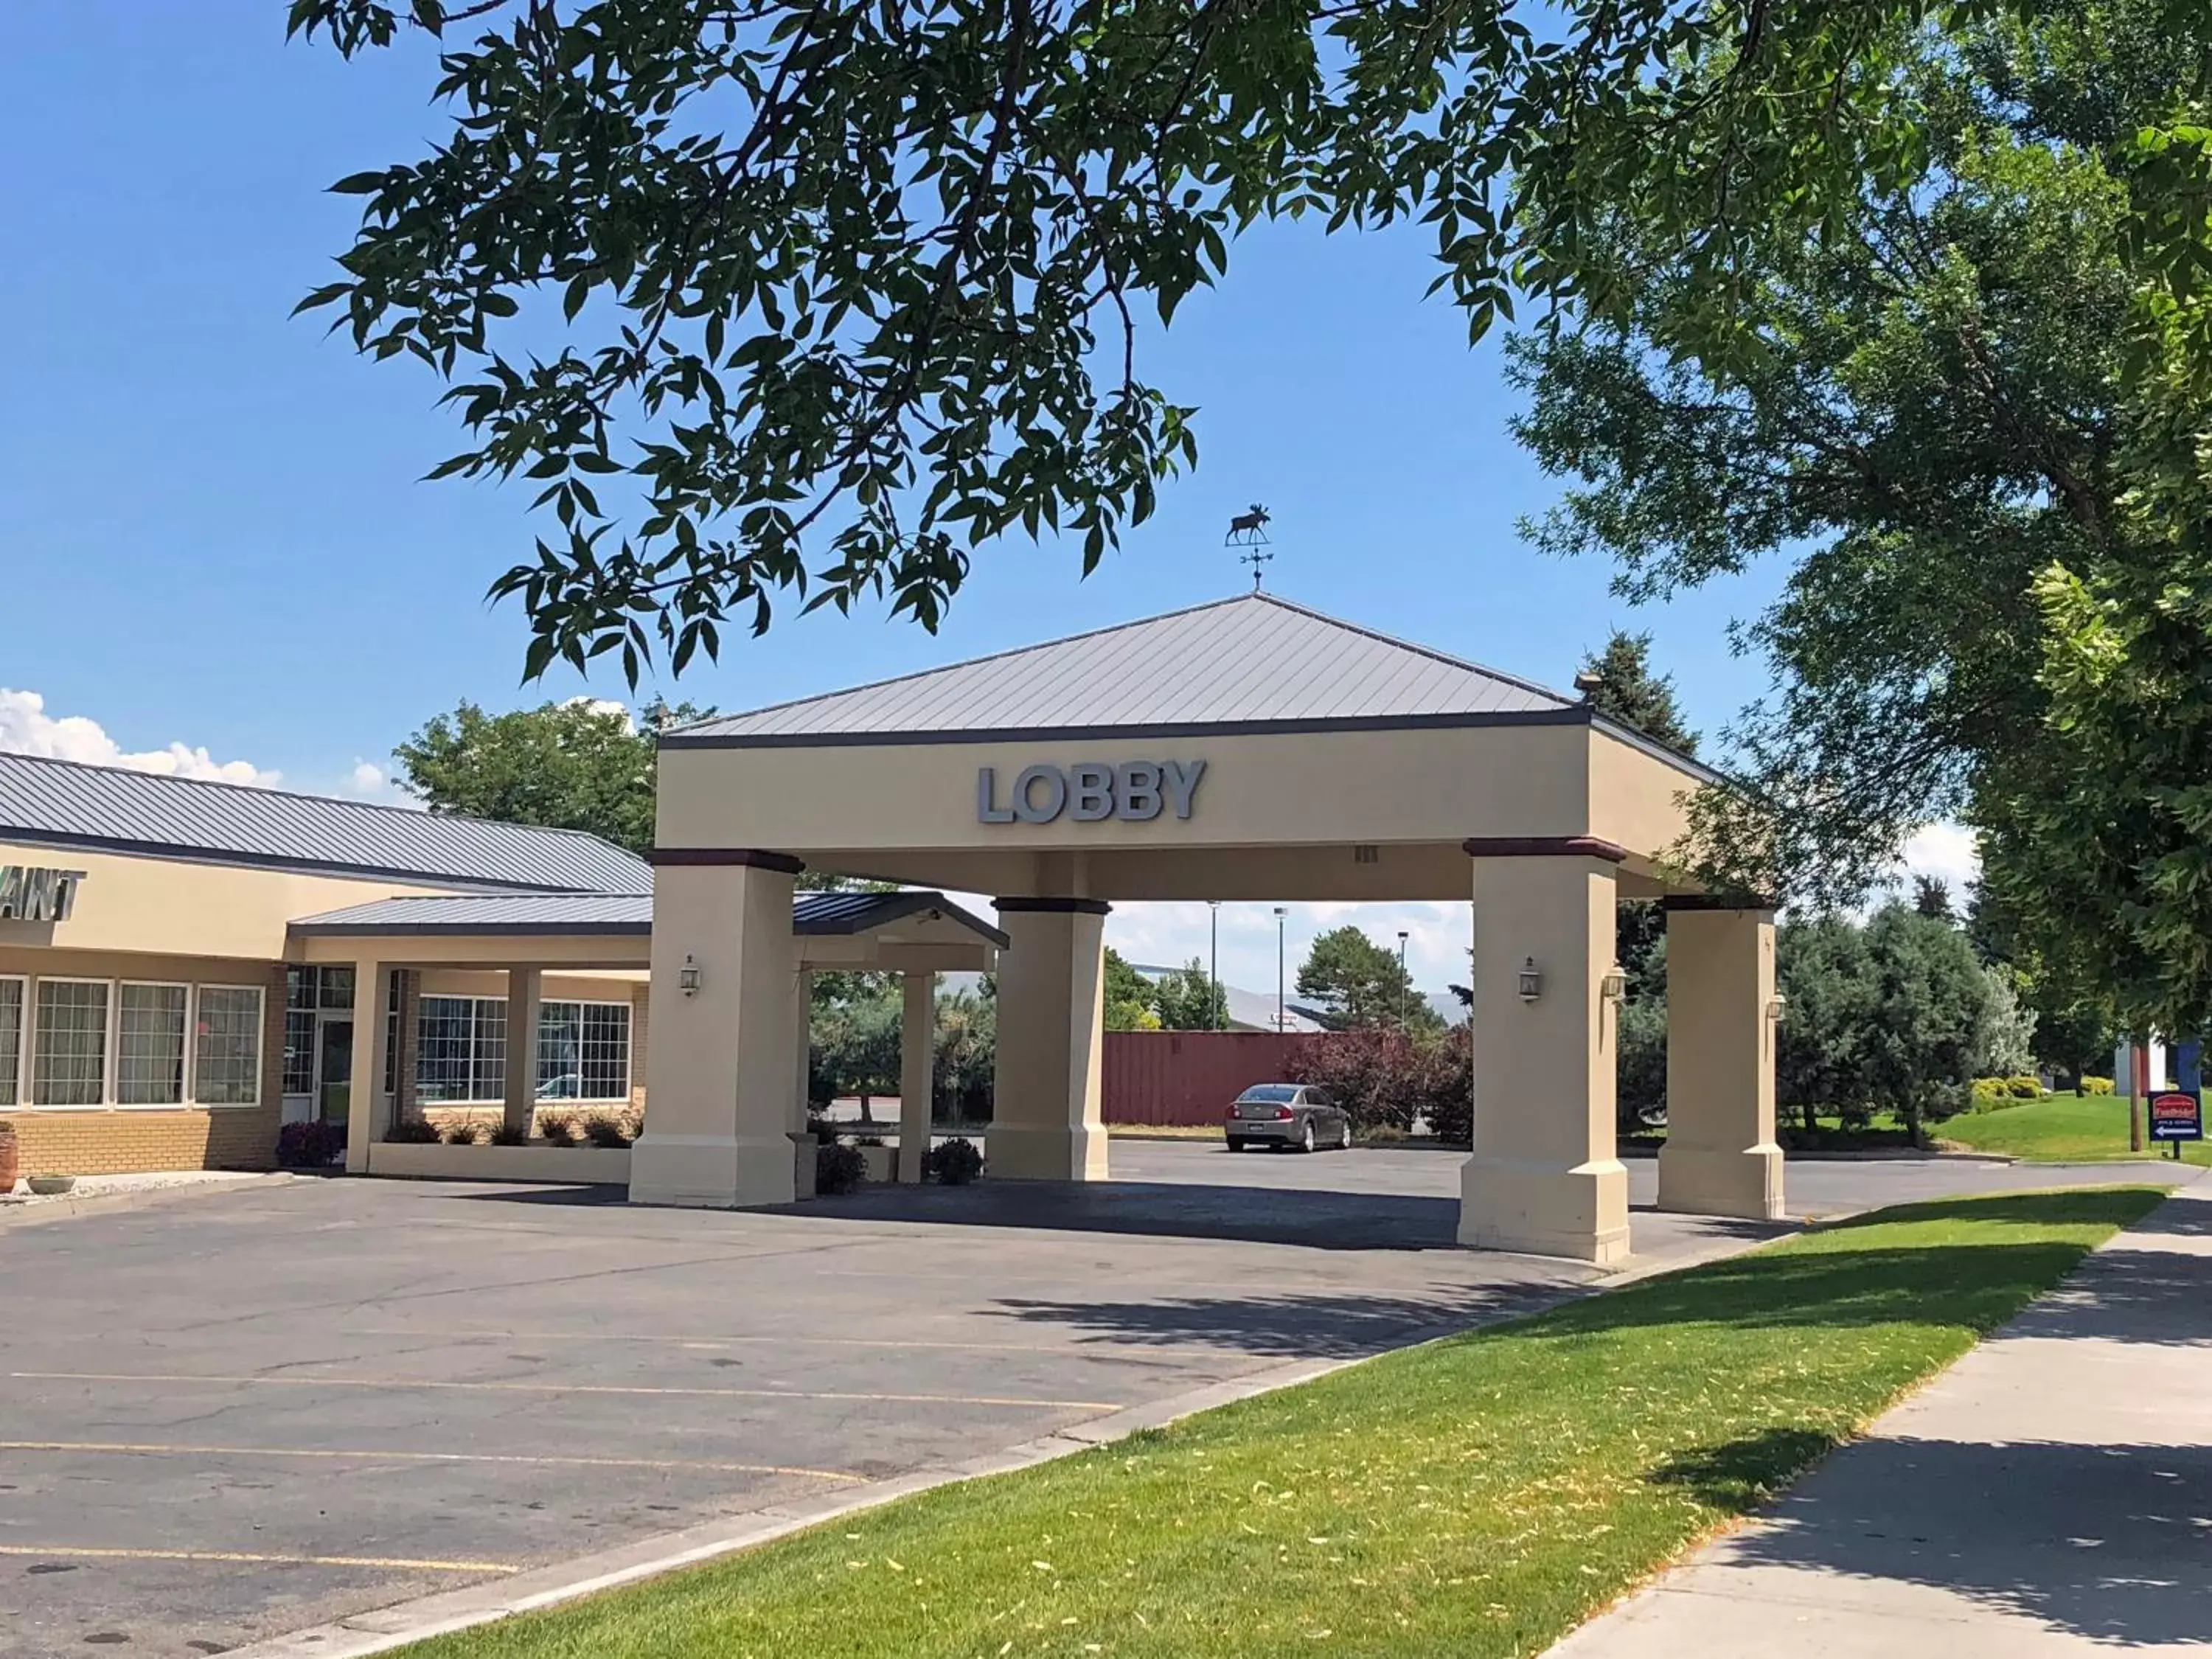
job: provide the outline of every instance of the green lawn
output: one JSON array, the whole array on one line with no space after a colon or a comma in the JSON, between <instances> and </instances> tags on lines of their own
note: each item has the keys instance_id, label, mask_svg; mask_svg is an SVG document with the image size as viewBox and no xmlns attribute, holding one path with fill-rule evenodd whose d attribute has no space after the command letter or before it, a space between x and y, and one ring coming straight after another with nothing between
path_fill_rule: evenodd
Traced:
<instances>
[{"instance_id":1,"label":"green lawn","mask_svg":"<svg viewBox=\"0 0 2212 1659\"><path fill-rule=\"evenodd\" d=\"M2075 1095L2055 1094L2038 1102L1945 1120L1934 1132L1942 1140L1973 1150L2012 1155L2033 1162L2074 1162L2168 1155L2164 1145L2150 1145L2143 1153L2130 1152L2127 1103L2124 1097ZM2195 1164L2212 1164L2212 1146L2184 1142L2184 1160Z\"/></svg>"},{"instance_id":2,"label":"green lawn","mask_svg":"<svg viewBox=\"0 0 2212 1659\"><path fill-rule=\"evenodd\" d=\"M1273 1659L1300 1650L1404 1659L1534 1654L1698 1539L1755 1505L2066 1273L2086 1249L2154 1203L2151 1189L2106 1188L1913 1206L1801 1236L1753 1254L1578 1302L1540 1316L1379 1358L1319 1380L1046 1466L933 1492L665 1579L408 1649L416 1659L592 1659L650 1654L656 1659L1012 1659L1016 1656Z\"/></svg>"}]
</instances>

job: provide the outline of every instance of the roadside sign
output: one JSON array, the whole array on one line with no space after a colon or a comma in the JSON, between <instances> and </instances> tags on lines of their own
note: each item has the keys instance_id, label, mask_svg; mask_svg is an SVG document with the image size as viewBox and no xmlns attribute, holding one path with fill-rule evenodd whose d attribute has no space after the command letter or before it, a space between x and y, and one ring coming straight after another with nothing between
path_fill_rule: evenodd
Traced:
<instances>
[{"instance_id":1,"label":"roadside sign","mask_svg":"<svg viewBox=\"0 0 2212 1659\"><path fill-rule=\"evenodd\" d=\"M2193 1092L2167 1092L2152 1096L2148 1104L2148 1130L2152 1139L2167 1141L2199 1140L2203 1139L2202 1097Z\"/></svg>"}]
</instances>

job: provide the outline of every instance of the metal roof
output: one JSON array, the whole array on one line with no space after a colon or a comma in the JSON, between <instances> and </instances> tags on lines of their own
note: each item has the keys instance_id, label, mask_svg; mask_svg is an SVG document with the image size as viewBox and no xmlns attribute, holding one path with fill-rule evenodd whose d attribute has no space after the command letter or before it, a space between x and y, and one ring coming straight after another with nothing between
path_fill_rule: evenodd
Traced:
<instances>
[{"instance_id":1,"label":"metal roof","mask_svg":"<svg viewBox=\"0 0 2212 1659\"><path fill-rule=\"evenodd\" d=\"M1238 729L1478 723L1486 718L1587 718L1575 699L1423 647L1401 641L1265 593L1256 593L814 698L696 722L663 736L674 747L999 738L1123 730L1201 732Z\"/></svg>"},{"instance_id":2,"label":"metal roof","mask_svg":"<svg viewBox=\"0 0 2212 1659\"><path fill-rule=\"evenodd\" d=\"M408 935L649 935L652 918L653 896L647 894L509 894L398 897L373 902L295 920L288 931L307 936ZM797 893L793 906L793 933L801 935L848 935L866 933L921 912L935 912L1001 948L1008 942L1005 934L936 891L835 891Z\"/></svg>"},{"instance_id":3,"label":"metal roof","mask_svg":"<svg viewBox=\"0 0 2212 1659\"><path fill-rule=\"evenodd\" d=\"M0 840L316 872L489 888L601 893L637 893L650 890L650 866L627 852L592 835L0 752Z\"/></svg>"}]
</instances>

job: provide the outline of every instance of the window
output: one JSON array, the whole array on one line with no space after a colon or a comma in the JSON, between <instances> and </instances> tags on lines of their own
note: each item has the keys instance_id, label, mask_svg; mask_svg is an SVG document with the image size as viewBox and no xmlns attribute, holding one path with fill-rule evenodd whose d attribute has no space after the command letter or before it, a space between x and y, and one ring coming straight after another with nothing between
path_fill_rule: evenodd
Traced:
<instances>
[{"instance_id":1,"label":"window","mask_svg":"<svg viewBox=\"0 0 2212 1659\"><path fill-rule=\"evenodd\" d=\"M194 1099L207 1106L252 1105L258 1101L264 994L258 987L198 987L194 1058Z\"/></svg>"},{"instance_id":2,"label":"window","mask_svg":"<svg viewBox=\"0 0 2212 1659\"><path fill-rule=\"evenodd\" d=\"M15 1106L21 1103L21 1072L26 981L21 978L0 978L0 1106Z\"/></svg>"},{"instance_id":3,"label":"window","mask_svg":"<svg viewBox=\"0 0 2212 1659\"><path fill-rule=\"evenodd\" d=\"M124 983L118 987L115 1102L124 1105L180 1105L185 1099L185 1043L188 988L182 984Z\"/></svg>"},{"instance_id":4,"label":"window","mask_svg":"<svg viewBox=\"0 0 2212 1659\"><path fill-rule=\"evenodd\" d=\"M425 995L419 999L416 1079L416 1098L422 1103L501 1100L504 1097L506 1004L503 999Z\"/></svg>"},{"instance_id":5,"label":"window","mask_svg":"<svg viewBox=\"0 0 2212 1659\"><path fill-rule=\"evenodd\" d=\"M400 1060L400 1013L403 997L403 969L392 969L387 975L386 1009L386 1050L384 1073L385 1092L390 1096L397 1092Z\"/></svg>"},{"instance_id":6,"label":"window","mask_svg":"<svg viewBox=\"0 0 2212 1659\"><path fill-rule=\"evenodd\" d=\"M629 1006L625 1004L550 1000L542 1004L538 1035L537 1095L539 1099L617 1100L629 1097Z\"/></svg>"},{"instance_id":7,"label":"window","mask_svg":"<svg viewBox=\"0 0 2212 1659\"><path fill-rule=\"evenodd\" d=\"M106 981L42 979L37 982L32 1079L32 1103L46 1106L96 1106L105 1102L110 988Z\"/></svg>"}]
</instances>

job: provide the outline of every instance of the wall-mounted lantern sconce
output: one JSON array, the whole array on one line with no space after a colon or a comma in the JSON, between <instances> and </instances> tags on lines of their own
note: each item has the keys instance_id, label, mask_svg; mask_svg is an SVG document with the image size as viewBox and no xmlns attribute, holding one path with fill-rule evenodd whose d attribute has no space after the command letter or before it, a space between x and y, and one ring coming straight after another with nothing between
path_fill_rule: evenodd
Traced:
<instances>
[{"instance_id":1,"label":"wall-mounted lantern sconce","mask_svg":"<svg viewBox=\"0 0 2212 1659\"><path fill-rule=\"evenodd\" d=\"M1619 1004L1626 999L1626 972L1617 963L1603 975L1601 981L1601 994L1603 1000L1609 1003Z\"/></svg>"},{"instance_id":2,"label":"wall-mounted lantern sconce","mask_svg":"<svg viewBox=\"0 0 2212 1659\"><path fill-rule=\"evenodd\" d=\"M1771 1024L1778 1027L1786 1022L1788 1005L1786 996L1778 988L1770 999L1766 1006L1766 1017Z\"/></svg>"},{"instance_id":3,"label":"wall-mounted lantern sconce","mask_svg":"<svg viewBox=\"0 0 2212 1659\"><path fill-rule=\"evenodd\" d=\"M1518 975L1518 995L1524 1004L1532 1004L1539 999L1541 988L1541 975L1533 957L1526 957Z\"/></svg>"},{"instance_id":4,"label":"wall-mounted lantern sconce","mask_svg":"<svg viewBox=\"0 0 2212 1659\"><path fill-rule=\"evenodd\" d=\"M678 981L683 994L687 998L696 995L702 985L702 972L691 955L687 954L683 965L678 972Z\"/></svg>"}]
</instances>

